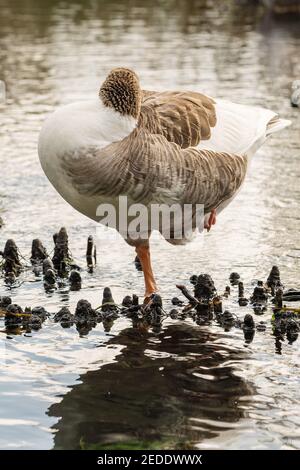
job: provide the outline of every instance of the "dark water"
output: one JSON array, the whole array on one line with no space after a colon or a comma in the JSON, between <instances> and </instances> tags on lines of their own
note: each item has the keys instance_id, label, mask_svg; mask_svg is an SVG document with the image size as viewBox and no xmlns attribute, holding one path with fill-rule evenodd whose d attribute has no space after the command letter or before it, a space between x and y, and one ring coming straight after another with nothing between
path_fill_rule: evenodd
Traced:
<instances>
[{"instance_id":1,"label":"dark water","mask_svg":"<svg viewBox=\"0 0 300 470\"><path fill-rule=\"evenodd\" d=\"M222 293L231 271L238 271L251 291L255 279L265 279L272 265L278 263L286 287L299 287L299 229L299 161L300 133L299 110L290 108L289 97L291 81L300 77L300 21L275 17L255 6L245 6L246 2L224 1L42 1L0 0L0 79L6 83L6 102L0 103L0 213L6 224L0 231L0 249L7 238L14 238L25 258L29 258L31 240L38 236L51 251L52 235L62 224L67 227L74 259L83 267L87 235L95 233L95 225L66 205L49 185L39 166L36 149L38 133L44 117L58 105L94 96L107 71L118 64L132 67L139 73L143 86L152 89L193 89L238 102L259 104L273 109L293 121L293 126L269 140L256 156L247 183L239 196L219 219L218 224L203 240L184 248L171 247L163 241L153 241L153 261L167 310L176 291L175 283L186 282L192 273L209 272ZM200 326L191 321L166 320L160 332L135 328L128 319L120 318L112 325L100 324L87 335L79 336L75 328L63 329L49 318L40 331L25 334L20 330L8 336L0 317L0 448L75 448L124 442L129 446L137 441L148 447L251 448L299 448L299 341L275 343L270 322L271 312L262 317L268 326L266 332L257 332L251 344L246 343L242 331L235 329L225 333L218 325ZM142 275L134 269L132 249L119 240L107 243L100 240L98 244L98 266L93 274L83 273L83 290L71 293L66 285L51 294L45 294L42 282L28 269L11 290L0 278L0 295L12 295L15 302L25 306L43 305L51 312L56 312L63 304L73 309L79 298L87 298L95 306L100 304L103 286L110 285L117 303L129 292L143 293ZM250 308L240 309L232 299L228 305L241 319Z\"/></svg>"}]
</instances>

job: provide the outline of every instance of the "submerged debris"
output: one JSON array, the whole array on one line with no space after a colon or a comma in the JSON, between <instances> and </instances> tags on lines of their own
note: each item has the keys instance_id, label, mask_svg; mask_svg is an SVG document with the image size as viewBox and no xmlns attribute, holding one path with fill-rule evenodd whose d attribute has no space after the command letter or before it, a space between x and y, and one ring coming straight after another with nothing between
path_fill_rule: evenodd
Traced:
<instances>
[{"instance_id":1,"label":"submerged debris","mask_svg":"<svg viewBox=\"0 0 300 470\"><path fill-rule=\"evenodd\" d=\"M225 289L223 296L223 297L228 298L230 296L231 292L230 286L226 286Z\"/></svg>"},{"instance_id":2,"label":"submerged debris","mask_svg":"<svg viewBox=\"0 0 300 470\"><path fill-rule=\"evenodd\" d=\"M34 317L35 316L39 317L42 321L46 320L46 319L49 315L49 314L45 309L45 308L41 306L37 306L37 307L32 308L31 313Z\"/></svg>"},{"instance_id":3,"label":"submerged debris","mask_svg":"<svg viewBox=\"0 0 300 470\"><path fill-rule=\"evenodd\" d=\"M192 295L184 285L176 285L176 286L189 301L192 306L194 306L198 304L200 302L193 296Z\"/></svg>"},{"instance_id":4,"label":"submerged debris","mask_svg":"<svg viewBox=\"0 0 300 470\"><path fill-rule=\"evenodd\" d=\"M134 294L132 296L126 295L122 301L122 307L124 307L120 309L120 313L129 317L133 317L139 313L142 307L139 303L139 301L138 297Z\"/></svg>"},{"instance_id":5,"label":"submerged debris","mask_svg":"<svg viewBox=\"0 0 300 470\"><path fill-rule=\"evenodd\" d=\"M96 326L97 322L102 320L101 314L97 314L97 313L92 307L89 301L82 299L78 301L75 312L74 319L76 324L76 328L81 335L87 335L90 330Z\"/></svg>"},{"instance_id":6,"label":"submerged debris","mask_svg":"<svg viewBox=\"0 0 300 470\"><path fill-rule=\"evenodd\" d=\"M54 235L54 243L55 241L54 254L52 260L55 269L56 269L60 276L64 276L68 269L68 265L69 265L71 261L71 257L69 252L68 241L68 237L66 229L63 226L58 233Z\"/></svg>"},{"instance_id":7,"label":"submerged debris","mask_svg":"<svg viewBox=\"0 0 300 470\"><path fill-rule=\"evenodd\" d=\"M185 303L177 297L173 297L171 300L171 301L173 305L181 306Z\"/></svg>"},{"instance_id":8,"label":"submerged debris","mask_svg":"<svg viewBox=\"0 0 300 470\"><path fill-rule=\"evenodd\" d=\"M213 281L210 275L208 274L200 274L198 277L196 282L194 286L194 294L196 298L200 301L207 301L213 298L213 297L216 293L216 289Z\"/></svg>"},{"instance_id":9,"label":"submerged debris","mask_svg":"<svg viewBox=\"0 0 300 470\"><path fill-rule=\"evenodd\" d=\"M24 313L22 309L19 305L11 303L7 306L5 314L5 325L8 326L13 326L17 325L22 324L24 318L23 313Z\"/></svg>"},{"instance_id":10,"label":"submerged debris","mask_svg":"<svg viewBox=\"0 0 300 470\"><path fill-rule=\"evenodd\" d=\"M50 258L48 257L45 259L44 260L42 266L44 276L46 273L49 269L54 271L54 266Z\"/></svg>"},{"instance_id":11,"label":"submerged debris","mask_svg":"<svg viewBox=\"0 0 300 470\"><path fill-rule=\"evenodd\" d=\"M91 234L88 238L87 242L86 257L87 265L89 272L91 272L92 273L94 268L93 257L93 251L94 253L94 260L96 264L96 248L94 245L94 241L92 236Z\"/></svg>"},{"instance_id":12,"label":"submerged debris","mask_svg":"<svg viewBox=\"0 0 300 470\"><path fill-rule=\"evenodd\" d=\"M75 318L80 319L85 318L83 319L95 318L97 317L97 313L92 307L89 301L85 300L86 299L82 299L78 301L75 312Z\"/></svg>"},{"instance_id":13,"label":"submerged debris","mask_svg":"<svg viewBox=\"0 0 300 470\"><path fill-rule=\"evenodd\" d=\"M198 280L198 275L193 274L190 278L190 280L189 278L191 284L195 286L197 284Z\"/></svg>"},{"instance_id":14,"label":"submerged debris","mask_svg":"<svg viewBox=\"0 0 300 470\"><path fill-rule=\"evenodd\" d=\"M246 314L244 318L243 327L243 329L254 329L255 327L255 323L252 315L250 314Z\"/></svg>"},{"instance_id":15,"label":"submerged debris","mask_svg":"<svg viewBox=\"0 0 300 470\"><path fill-rule=\"evenodd\" d=\"M285 290L282 294L282 300L284 301L288 301L292 302L296 301L300 301L300 290L291 288L286 291Z\"/></svg>"},{"instance_id":16,"label":"submerged debris","mask_svg":"<svg viewBox=\"0 0 300 470\"><path fill-rule=\"evenodd\" d=\"M74 322L74 316L67 307L63 307L55 314L54 319L55 322L59 322L64 327L70 327Z\"/></svg>"},{"instance_id":17,"label":"submerged debris","mask_svg":"<svg viewBox=\"0 0 300 470\"><path fill-rule=\"evenodd\" d=\"M15 278L14 277L19 275L21 271L22 267L19 257L18 249L16 244L13 239L8 239L5 245L4 251L2 252L1 253L4 260L4 262L2 268L6 276L11 276L13 280Z\"/></svg>"},{"instance_id":18,"label":"submerged debris","mask_svg":"<svg viewBox=\"0 0 300 470\"><path fill-rule=\"evenodd\" d=\"M282 287L282 286L280 278L280 273L279 269L276 265L272 267L272 268L266 282L267 285L271 290L272 295L274 296L275 292L278 287Z\"/></svg>"},{"instance_id":19,"label":"submerged debris","mask_svg":"<svg viewBox=\"0 0 300 470\"><path fill-rule=\"evenodd\" d=\"M40 329L43 323L49 315L43 307L35 307L31 310L30 308L25 308L25 311L18 305L11 302L10 297L2 298L1 303L1 309L4 314L5 318L5 325L7 329L9 329L21 326L26 328L27 331Z\"/></svg>"},{"instance_id":20,"label":"submerged debris","mask_svg":"<svg viewBox=\"0 0 300 470\"><path fill-rule=\"evenodd\" d=\"M32 242L31 257L30 259L32 264L39 264L48 258L47 250L39 239L34 239Z\"/></svg>"},{"instance_id":21,"label":"submerged debris","mask_svg":"<svg viewBox=\"0 0 300 470\"><path fill-rule=\"evenodd\" d=\"M213 309L216 314L218 313L222 313L223 309L223 307L221 297L217 296L215 296L213 300Z\"/></svg>"},{"instance_id":22,"label":"submerged debris","mask_svg":"<svg viewBox=\"0 0 300 470\"><path fill-rule=\"evenodd\" d=\"M255 335L255 329L248 329L244 328L243 330L245 342L246 344L250 344L253 340Z\"/></svg>"},{"instance_id":23,"label":"submerged debris","mask_svg":"<svg viewBox=\"0 0 300 470\"><path fill-rule=\"evenodd\" d=\"M101 321L106 332L110 331L115 320L121 315L130 318L135 326L144 331L160 332L163 320L167 317L174 320L193 320L198 326L215 324L227 331L236 327L244 334L246 343L250 343L254 337L255 331L260 332L266 331L267 326L265 321L255 322L253 316L248 312L242 320L236 313L237 303L233 298L231 303L233 308L228 307L228 297L237 290L239 306L245 306L249 303L257 316L266 313L268 305L273 307L272 331L276 339L276 350L280 350L282 341L287 340L290 344L297 339L300 331L300 308L288 307L283 302L300 301L300 289L283 290L278 267L273 266L265 284L259 280L248 300L245 295L245 287L238 273L231 273L230 277L231 287L227 285L222 295L218 293L213 279L207 274L193 274L190 278L191 288L180 284L176 286L184 298L173 297L171 301L172 305L168 312L164 310L161 297L155 293L147 304L139 303L139 298L135 295L126 295L120 305L115 304L110 287L105 287L101 305L94 309L88 300L82 299L78 302L74 313L64 306L52 318L64 328L75 325L80 335L85 335ZM79 266L72 263L68 248L68 238L65 229L61 229L54 237L55 245L53 263L39 239L33 240L32 247L31 260L38 272L43 271L43 280L46 291L51 292L58 289L80 290L83 280ZM39 329L49 315L43 307L22 310L20 306L14 303L10 297L4 296L0 298L0 315L4 320L6 329L18 333ZM21 269L20 259L18 250L13 240L8 240L2 255L9 271L13 265ZM93 240L90 236L88 240L87 258L92 264L94 249ZM10 272L11 277L15 276L14 272Z\"/></svg>"},{"instance_id":24,"label":"submerged debris","mask_svg":"<svg viewBox=\"0 0 300 470\"><path fill-rule=\"evenodd\" d=\"M55 288L56 280L56 276L54 270L50 269L49 269L45 272L44 277L44 284L45 290L50 290L54 288Z\"/></svg>"},{"instance_id":25,"label":"submerged debris","mask_svg":"<svg viewBox=\"0 0 300 470\"><path fill-rule=\"evenodd\" d=\"M147 322L151 326L154 333L159 333L161 329L162 322L164 313L161 296L157 294L153 294L150 299L148 303L142 308L141 312L143 316L143 320Z\"/></svg>"},{"instance_id":26,"label":"submerged debris","mask_svg":"<svg viewBox=\"0 0 300 470\"><path fill-rule=\"evenodd\" d=\"M230 275L229 279L231 284L233 285L237 285L240 279L240 277L239 273L235 272L232 272Z\"/></svg>"},{"instance_id":27,"label":"submerged debris","mask_svg":"<svg viewBox=\"0 0 300 470\"><path fill-rule=\"evenodd\" d=\"M102 304L101 308L102 312L109 313L114 313L118 308L112 296L111 290L109 287L105 287L103 293Z\"/></svg>"},{"instance_id":28,"label":"submerged debris","mask_svg":"<svg viewBox=\"0 0 300 470\"><path fill-rule=\"evenodd\" d=\"M237 320L237 319L229 310L225 310L224 313L217 313L216 315L216 319L219 324L223 327L225 331L229 331L233 326L239 326Z\"/></svg>"},{"instance_id":29,"label":"submerged debris","mask_svg":"<svg viewBox=\"0 0 300 470\"><path fill-rule=\"evenodd\" d=\"M276 291L275 296L275 305L277 309L281 309L283 305L283 292L282 288L278 288Z\"/></svg>"},{"instance_id":30,"label":"submerged debris","mask_svg":"<svg viewBox=\"0 0 300 470\"><path fill-rule=\"evenodd\" d=\"M274 313L272 319L273 330L273 334L276 339L276 349L277 353L281 354L281 344L284 340L285 334L289 344L291 344L298 339L299 334L300 330L300 317L298 312L295 308L290 310L287 308L282 309L278 308L274 308Z\"/></svg>"},{"instance_id":31,"label":"submerged debris","mask_svg":"<svg viewBox=\"0 0 300 470\"><path fill-rule=\"evenodd\" d=\"M131 296L129 295L128 295L124 297L122 301L122 306L129 308L130 307L133 305L133 301Z\"/></svg>"},{"instance_id":32,"label":"submerged debris","mask_svg":"<svg viewBox=\"0 0 300 470\"><path fill-rule=\"evenodd\" d=\"M176 309L172 309L169 313L170 318L173 319L177 319L179 315L179 311Z\"/></svg>"},{"instance_id":33,"label":"submerged debris","mask_svg":"<svg viewBox=\"0 0 300 470\"><path fill-rule=\"evenodd\" d=\"M80 273L76 270L72 270L69 276L70 290L75 291L80 290L82 285L82 281Z\"/></svg>"},{"instance_id":34,"label":"submerged debris","mask_svg":"<svg viewBox=\"0 0 300 470\"><path fill-rule=\"evenodd\" d=\"M1 296L0 299L0 309L6 309L11 303L12 305L12 299L10 297L6 296Z\"/></svg>"},{"instance_id":35,"label":"submerged debris","mask_svg":"<svg viewBox=\"0 0 300 470\"><path fill-rule=\"evenodd\" d=\"M257 284L257 285L254 289L252 296L250 297L250 301L252 304L261 305L265 304L266 303L268 299L268 295L265 287L264 286L262 281L258 281Z\"/></svg>"},{"instance_id":36,"label":"submerged debris","mask_svg":"<svg viewBox=\"0 0 300 470\"><path fill-rule=\"evenodd\" d=\"M240 281L238 284L238 301L240 306L246 306L248 304L248 300L245 296L244 291L244 286L243 282Z\"/></svg>"},{"instance_id":37,"label":"submerged debris","mask_svg":"<svg viewBox=\"0 0 300 470\"><path fill-rule=\"evenodd\" d=\"M257 331L265 331L267 327L266 328L266 323L263 321L261 321L257 323L256 326Z\"/></svg>"}]
</instances>

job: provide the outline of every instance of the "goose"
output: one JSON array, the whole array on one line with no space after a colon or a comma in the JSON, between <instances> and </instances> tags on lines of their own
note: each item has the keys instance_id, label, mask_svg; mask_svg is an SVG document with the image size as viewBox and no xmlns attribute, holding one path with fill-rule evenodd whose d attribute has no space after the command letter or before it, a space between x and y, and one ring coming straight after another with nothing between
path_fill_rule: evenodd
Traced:
<instances>
[{"instance_id":1,"label":"goose","mask_svg":"<svg viewBox=\"0 0 300 470\"><path fill-rule=\"evenodd\" d=\"M128 68L119 67L111 70L100 87L99 95L93 100L69 104L55 110L45 121L40 132L38 147L39 158L43 171L58 193L77 210L93 220L98 221L97 208L102 204L111 204L120 213L120 198L126 196L129 207L141 204L149 210L155 204L164 204L170 207L174 204L191 207L192 234L205 228L209 231L216 222L217 215L230 203L240 190L248 171L251 158L271 134L288 126L291 122L281 118L274 112L263 108L238 104L204 95L194 91L171 91L157 92L142 89L137 74ZM138 237L133 237L129 232L121 233L126 242L135 248L143 270L145 286L145 303L158 291L151 264L149 240L152 230L147 226ZM176 236L173 220L169 234L164 236L168 242L179 246L192 240L191 233ZM198 205L203 208L201 227L195 223ZM121 232L120 225L117 221L115 228ZM128 220L133 218L127 213ZM160 224L158 230L163 232Z\"/></svg>"}]
</instances>

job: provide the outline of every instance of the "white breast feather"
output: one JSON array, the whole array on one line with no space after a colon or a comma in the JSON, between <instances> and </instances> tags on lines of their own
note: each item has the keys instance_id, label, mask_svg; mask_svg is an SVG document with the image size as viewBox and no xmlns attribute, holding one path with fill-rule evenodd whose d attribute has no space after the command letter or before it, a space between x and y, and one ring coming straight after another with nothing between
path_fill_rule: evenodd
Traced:
<instances>
[{"instance_id":1,"label":"white breast feather","mask_svg":"<svg viewBox=\"0 0 300 470\"><path fill-rule=\"evenodd\" d=\"M124 116L112 109L104 106L99 99L96 101L85 101L64 106L55 111L46 121L41 131L39 141L39 153L41 160L47 159L54 155L61 155L85 147L94 146L102 148L114 142L120 141L132 132L136 126L137 120L130 116Z\"/></svg>"}]
</instances>

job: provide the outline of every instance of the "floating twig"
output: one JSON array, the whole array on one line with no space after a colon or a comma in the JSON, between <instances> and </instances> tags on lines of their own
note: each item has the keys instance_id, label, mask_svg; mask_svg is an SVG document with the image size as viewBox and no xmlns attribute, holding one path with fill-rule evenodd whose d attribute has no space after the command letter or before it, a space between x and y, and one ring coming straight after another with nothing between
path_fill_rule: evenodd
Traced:
<instances>
[{"instance_id":1,"label":"floating twig","mask_svg":"<svg viewBox=\"0 0 300 470\"><path fill-rule=\"evenodd\" d=\"M176 285L176 286L189 301L192 305L196 305L200 303L199 302L188 290L184 285Z\"/></svg>"}]
</instances>

